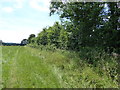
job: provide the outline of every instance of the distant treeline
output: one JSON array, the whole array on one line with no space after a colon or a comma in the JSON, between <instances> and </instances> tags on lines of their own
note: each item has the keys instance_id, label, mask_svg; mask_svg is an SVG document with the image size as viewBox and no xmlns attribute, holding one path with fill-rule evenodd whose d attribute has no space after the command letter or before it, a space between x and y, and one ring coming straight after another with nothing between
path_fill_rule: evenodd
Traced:
<instances>
[{"instance_id":1,"label":"distant treeline","mask_svg":"<svg viewBox=\"0 0 120 90\"><path fill-rule=\"evenodd\" d=\"M16 43L2 43L3 46L24 46L26 44Z\"/></svg>"},{"instance_id":2,"label":"distant treeline","mask_svg":"<svg viewBox=\"0 0 120 90\"><path fill-rule=\"evenodd\" d=\"M0 45L7 46L25 46L27 43L27 39L24 39L20 42L22 43L10 43L2 42L4 41L0 40Z\"/></svg>"}]
</instances>

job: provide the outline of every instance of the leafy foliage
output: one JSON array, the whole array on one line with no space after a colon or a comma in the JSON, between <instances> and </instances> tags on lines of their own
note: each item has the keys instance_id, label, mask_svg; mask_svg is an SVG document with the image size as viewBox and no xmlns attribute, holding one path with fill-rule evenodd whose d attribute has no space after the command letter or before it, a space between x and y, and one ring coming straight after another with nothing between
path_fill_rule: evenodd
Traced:
<instances>
[{"instance_id":1,"label":"leafy foliage","mask_svg":"<svg viewBox=\"0 0 120 90\"><path fill-rule=\"evenodd\" d=\"M35 34L31 34L28 39L28 43L34 43L35 41L34 37L35 39Z\"/></svg>"},{"instance_id":2,"label":"leafy foliage","mask_svg":"<svg viewBox=\"0 0 120 90\"><path fill-rule=\"evenodd\" d=\"M51 2L50 13L50 15L54 15L52 14L57 13L61 19L61 24L60 24L57 22L52 26L45 28L44 28L42 32L40 32L36 38L37 39L31 39L32 36L29 37L28 40L30 43L34 43L35 42L39 45L54 45L58 48L64 49L75 50L79 51L80 49L80 47L86 47L84 46L91 47L101 47L105 49L107 51L113 52L115 49L115 52L120 53L120 36L119 23L120 25L119 18L119 8L117 5L117 3L109 3L91 2Z\"/></svg>"}]
</instances>

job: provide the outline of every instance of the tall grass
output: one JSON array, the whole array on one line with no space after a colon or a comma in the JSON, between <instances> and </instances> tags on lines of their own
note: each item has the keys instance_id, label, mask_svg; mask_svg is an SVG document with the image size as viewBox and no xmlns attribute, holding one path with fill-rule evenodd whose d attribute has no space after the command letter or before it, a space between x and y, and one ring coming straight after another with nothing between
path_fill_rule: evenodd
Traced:
<instances>
[{"instance_id":1,"label":"tall grass","mask_svg":"<svg viewBox=\"0 0 120 90\"><path fill-rule=\"evenodd\" d=\"M84 87L91 88L95 87L100 88L113 88L118 87L118 57L111 56L111 55L107 53L102 49L101 48L81 47L81 50L80 48L79 52L63 50L56 49L52 46L48 46L46 47L42 46L37 46L38 52L41 52L40 55L46 57L46 62L48 63L57 70L58 77L59 75L61 80L61 81L63 84L64 82L63 87L75 87L86 88ZM38 48L40 48L42 47L42 51ZM49 49L50 47L52 49ZM47 49L45 48L49 48Z\"/></svg>"},{"instance_id":2,"label":"tall grass","mask_svg":"<svg viewBox=\"0 0 120 90\"><path fill-rule=\"evenodd\" d=\"M26 88L118 88L118 73L117 68L118 64L117 62L117 58L109 55L101 49L97 48L93 49L93 48L86 47L82 48L79 52L64 50L57 49L53 46L45 46L47 47L34 45L35 46L27 47L29 46L21 47L3 47L3 79L4 83L3 86L9 88L9 87Z\"/></svg>"}]
</instances>

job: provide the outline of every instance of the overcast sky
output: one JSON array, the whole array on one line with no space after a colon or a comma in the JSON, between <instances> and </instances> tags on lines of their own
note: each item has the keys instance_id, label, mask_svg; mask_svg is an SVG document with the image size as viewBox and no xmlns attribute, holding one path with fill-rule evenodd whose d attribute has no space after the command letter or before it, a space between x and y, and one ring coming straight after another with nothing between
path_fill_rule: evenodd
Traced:
<instances>
[{"instance_id":1,"label":"overcast sky","mask_svg":"<svg viewBox=\"0 0 120 90\"><path fill-rule=\"evenodd\" d=\"M51 16L50 18L49 13L49 1L51 0L0 0L0 40L1 40L5 42L13 42L20 43L22 39L27 38L31 34L36 34L40 32L44 27L53 25L55 21L59 21L59 19L57 15Z\"/></svg>"}]
</instances>

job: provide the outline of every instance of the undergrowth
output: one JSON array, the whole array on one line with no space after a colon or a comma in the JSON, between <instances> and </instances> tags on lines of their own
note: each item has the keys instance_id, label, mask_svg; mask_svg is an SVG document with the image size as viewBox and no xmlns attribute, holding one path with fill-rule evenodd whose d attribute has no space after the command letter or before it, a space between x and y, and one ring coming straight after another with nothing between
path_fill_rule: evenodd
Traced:
<instances>
[{"instance_id":1,"label":"undergrowth","mask_svg":"<svg viewBox=\"0 0 120 90\"><path fill-rule=\"evenodd\" d=\"M106 53L103 49L99 48L83 47L79 50L79 52L72 51L66 50L62 50L58 49L54 46L46 45L48 46L27 45L33 48L36 48L39 53L38 52L38 56L44 57L44 61L50 65L53 69L53 70L59 79L59 80L61 83L61 87L76 88L113 88L118 88L118 57L111 56L110 54Z\"/></svg>"}]
</instances>

